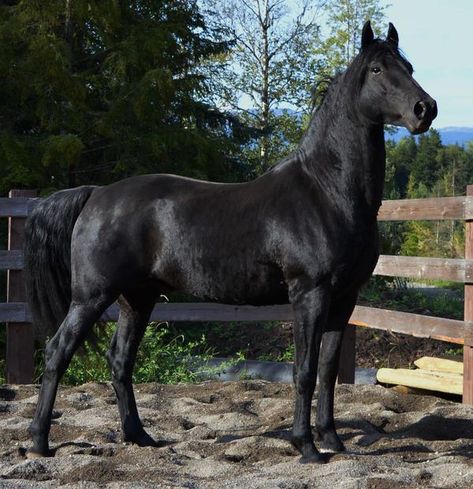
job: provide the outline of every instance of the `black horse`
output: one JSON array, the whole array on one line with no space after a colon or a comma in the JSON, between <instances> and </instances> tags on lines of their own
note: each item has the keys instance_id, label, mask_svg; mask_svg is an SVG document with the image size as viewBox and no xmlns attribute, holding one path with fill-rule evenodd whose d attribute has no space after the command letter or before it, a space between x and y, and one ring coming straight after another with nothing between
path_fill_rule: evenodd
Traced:
<instances>
[{"instance_id":1,"label":"black horse","mask_svg":"<svg viewBox=\"0 0 473 489\"><path fill-rule=\"evenodd\" d=\"M303 462L324 462L324 457L315 447L310 423L311 405L318 366L320 381L316 426L322 448L333 452L345 449L336 432L333 417L334 387L343 332L356 302L359 288L370 276L378 258L377 213L381 203L385 166L384 123L406 126L413 135L427 130L437 113L436 102L412 79L412 66L398 51L398 34L391 23L386 40L375 39L369 21L363 28L361 50L346 71L334 79L297 150L253 182L237 184L213 183L170 175L148 175L129 178L105 187L84 187L58 192L39 204L29 219L26 232L26 269L29 298L34 321L39 328L53 327L58 330L46 347L44 373L35 417L29 429L33 437L32 455L49 455L48 436L58 383L74 354L108 306L118 299L121 312L108 354L125 440L144 446L157 444L144 430L139 419L132 386L132 372L138 347L158 296L171 290L184 291L205 299L227 303L260 305L291 302L295 314L295 360L294 377L296 396L292 443L301 453Z\"/></svg>"}]
</instances>

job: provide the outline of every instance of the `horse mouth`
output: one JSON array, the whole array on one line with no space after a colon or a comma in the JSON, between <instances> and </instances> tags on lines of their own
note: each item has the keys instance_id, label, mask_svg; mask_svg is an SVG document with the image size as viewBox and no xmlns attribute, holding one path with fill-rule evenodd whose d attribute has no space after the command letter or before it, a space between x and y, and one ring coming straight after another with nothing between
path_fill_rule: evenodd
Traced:
<instances>
[{"instance_id":1,"label":"horse mouth","mask_svg":"<svg viewBox=\"0 0 473 489\"><path fill-rule=\"evenodd\" d=\"M432 118L428 120L424 120L415 125L407 125L407 128L412 135L417 135L426 132L430 127L432 122Z\"/></svg>"}]
</instances>

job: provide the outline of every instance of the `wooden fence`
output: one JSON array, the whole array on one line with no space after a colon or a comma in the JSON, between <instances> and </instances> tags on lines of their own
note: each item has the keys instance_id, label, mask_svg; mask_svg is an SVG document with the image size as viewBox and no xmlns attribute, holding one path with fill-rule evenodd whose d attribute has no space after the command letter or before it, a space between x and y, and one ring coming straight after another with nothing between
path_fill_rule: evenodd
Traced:
<instances>
[{"instance_id":1,"label":"wooden fence","mask_svg":"<svg viewBox=\"0 0 473 489\"><path fill-rule=\"evenodd\" d=\"M464 346L464 378L463 401L473 405L473 185L469 185L466 196L457 197L384 201L378 216L378 221L431 220L465 220L465 259L426 258L382 255L374 273L380 275L413 278L417 280L440 279L465 283L464 321L440 318L376 308L357 306L352 316L345 335L342 356L343 360L339 372L339 382L351 383L354 379L355 357L355 326L368 327L425 338L432 338ZM23 259L22 246L22 235L25 218L37 202L32 191L11 190L9 198L0 198L0 217L9 217L9 240L8 251L0 251L0 270L8 270L7 303L0 304L0 322L7 322L7 350L6 354L7 382L12 383L27 383L33 380L33 337L22 278ZM167 303L156 306L150 318L154 321L236 321L293 320L291 305L280 305L260 307L202 303ZM104 318L112 321L118 319L118 309L115 304L105 313Z\"/></svg>"}]
</instances>

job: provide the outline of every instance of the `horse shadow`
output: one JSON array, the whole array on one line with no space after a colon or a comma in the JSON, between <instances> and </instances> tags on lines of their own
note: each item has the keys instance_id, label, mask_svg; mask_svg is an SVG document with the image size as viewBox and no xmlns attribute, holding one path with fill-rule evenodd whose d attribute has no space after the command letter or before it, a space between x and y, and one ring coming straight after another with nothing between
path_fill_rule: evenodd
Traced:
<instances>
[{"instance_id":1,"label":"horse shadow","mask_svg":"<svg viewBox=\"0 0 473 489\"><path fill-rule=\"evenodd\" d=\"M370 446L382 439L400 440L405 439L408 444L401 446L383 447L368 451L360 451L359 455L381 455L389 453L399 453L416 451L435 454L436 450L429 448L428 443L423 442L466 440L461 445L448 450L448 455L457 455L473 460L473 444L468 440L473 440L473 424L471 419L455 417L444 417L439 415L427 414L417 421L398 429L390 430L387 421L378 427L368 421L359 421L354 420L337 422L337 429L350 429L340 436L344 442L357 437L356 445L361 448Z\"/></svg>"},{"instance_id":2,"label":"horse shadow","mask_svg":"<svg viewBox=\"0 0 473 489\"><path fill-rule=\"evenodd\" d=\"M446 451L443 455L458 456L473 460L473 423L470 419L455 417L445 417L431 414L427 414L416 422L395 430L389 430L386 423L377 426L367 420L359 419L337 422L337 429L341 432L340 437L348 446L348 453L363 456L380 455L398 453L416 453L434 454L437 450L430 448L428 442L466 440L462 444ZM260 434L264 437L280 439L290 443L291 437L291 425L285 424ZM383 446L378 448L368 449L382 439L387 440L406 440L406 445ZM227 435L218 440L223 443L243 438L248 435ZM357 438L352 448L350 441ZM317 442L318 436L315 431L314 438ZM336 454L328 454L329 459Z\"/></svg>"}]
</instances>

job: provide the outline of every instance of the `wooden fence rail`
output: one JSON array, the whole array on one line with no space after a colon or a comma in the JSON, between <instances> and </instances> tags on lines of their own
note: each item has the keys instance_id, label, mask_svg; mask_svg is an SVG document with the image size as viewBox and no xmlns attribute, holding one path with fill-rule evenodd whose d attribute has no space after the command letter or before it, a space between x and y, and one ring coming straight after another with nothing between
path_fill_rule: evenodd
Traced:
<instances>
[{"instance_id":1,"label":"wooden fence rail","mask_svg":"<svg viewBox=\"0 0 473 489\"><path fill-rule=\"evenodd\" d=\"M373 274L388 276L407 277L417 279L448 280L465 284L465 312L464 321L441 318L368 307L357 306L350 320L352 326L347 329L343 347L345 361L339 368L339 382L354 382L355 326L368 327L464 345L464 379L463 402L473 405L473 185L469 185L466 196L457 197L384 201L378 216L378 221L429 220L465 220L466 258L460 259L430 258L382 255ZM23 265L22 239L21 234L24 220L40 199L32 198L31 191L10 191L10 198L0 198L0 217L9 217L10 234L15 234L14 245L7 251L0 251L0 270L9 270L9 287L8 303L0 304L0 322L7 322L7 381L13 383L32 382L32 336L28 306L24 303L23 286L21 276ZM151 316L152 321L236 321L293 320L291 305L281 305L258 307L203 303L161 303L156 306ZM118 307L114 304L104 313L103 320L116 321L118 317ZM13 284L19 295L11 292L12 283L10 276L20 282L20 286Z\"/></svg>"}]
</instances>

